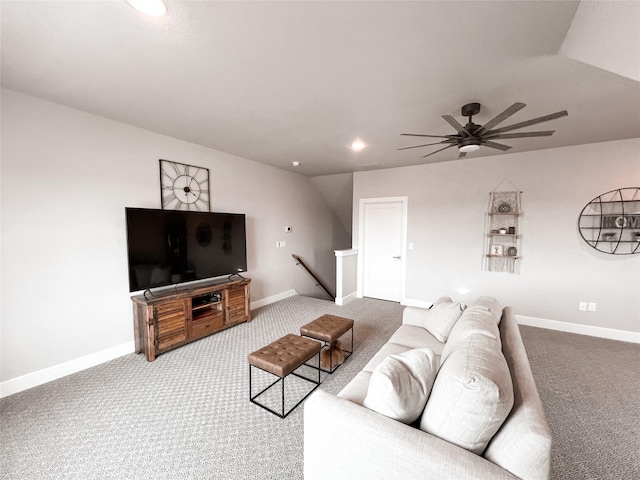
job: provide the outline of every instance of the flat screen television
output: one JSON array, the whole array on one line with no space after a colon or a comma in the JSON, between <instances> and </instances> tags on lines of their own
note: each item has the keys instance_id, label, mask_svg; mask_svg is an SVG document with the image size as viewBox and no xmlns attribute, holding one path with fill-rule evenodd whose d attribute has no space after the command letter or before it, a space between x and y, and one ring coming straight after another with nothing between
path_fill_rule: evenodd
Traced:
<instances>
[{"instance_id":1,"label":"flat screen television","mask_svg":"<svg viewBox=\"0 0 640 480\"><path fill-rule=\"evenodd\" d=\"M237 274L247 271L245 214L240 214L133 208L126 208L127 247L128 251L129 287L131 292L227 275Z\"/></svg>"}]
</instances>

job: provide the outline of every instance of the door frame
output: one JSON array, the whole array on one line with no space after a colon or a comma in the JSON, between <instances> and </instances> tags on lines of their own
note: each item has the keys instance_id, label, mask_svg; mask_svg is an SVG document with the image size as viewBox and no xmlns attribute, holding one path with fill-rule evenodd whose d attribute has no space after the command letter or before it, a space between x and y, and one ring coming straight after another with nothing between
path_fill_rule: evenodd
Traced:
<instances>
[{"instance_id":1,"label":"door frame","mask_svg":"<svg viewBox=\"0 0 640 480\"><path fill-rule=\"evenodd\" d=\"M400 299L400 305L404 304L405 300L406 255L407 251L407 230L408 208L408 196L395 196L391 197L359 198L358 241L357 284L357 298L364 298L364 268L365 244L366 206L373 204L401 204L402 214L401 248Z\"/></svg>"}]
</instances>

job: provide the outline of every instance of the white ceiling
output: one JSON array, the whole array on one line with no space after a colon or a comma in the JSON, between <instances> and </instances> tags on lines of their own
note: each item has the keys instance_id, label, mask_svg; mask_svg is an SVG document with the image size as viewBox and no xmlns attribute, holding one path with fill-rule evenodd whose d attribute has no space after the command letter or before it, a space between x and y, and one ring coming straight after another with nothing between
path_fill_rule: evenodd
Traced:
<instances>
[{"instance_id":1,"label":"white ceiling","mask_svg":"<svg viewBox=\"0 0 640 480\"><path fill-rule=\"evenodd\" d=\"M553 137L504 140L515 152L640 137L640 84L636 79L585 63L572 59L569 51L587 40L601 44L599 32L583 26L562 50L579 3L570 1L316 2L167 1L169 14L161 19L149 19L133 11L124 1L1 1L1 68L2 86L92 113L253 160L312 176L457 159L455 148L421 159L439 146L399 151L400 147L421 143L399 135L404 132L443 135L456 133L440 116L451 114L464 124L459 107L468 102L481 102L483 111L473 121L482 124L517 101L529 105L506 121L502 126L566 109L570 115L527 130L557 130ZM616 49L636 55L640 44L640 28L636 27ZM369 146L357 154L348 147L357 136ZM466 158L503 154L497 150L484 147ZM640 15L640 2L629 2L632 13ZM293 168L291 161L301 161L301 167Z\"/></svg>"}]
</instances>

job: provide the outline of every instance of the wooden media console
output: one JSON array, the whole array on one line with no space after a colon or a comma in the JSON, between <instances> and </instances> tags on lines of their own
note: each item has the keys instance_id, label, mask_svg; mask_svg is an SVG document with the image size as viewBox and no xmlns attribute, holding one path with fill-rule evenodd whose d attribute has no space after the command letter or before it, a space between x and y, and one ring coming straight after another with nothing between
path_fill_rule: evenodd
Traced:
<instances>
[{"instance_id":1,"label":"wooden media console","mask_svg":"<svg viewBox=\"0 0 640 480\"><path fill-rule=\"evenodd\" d=\"M138 295L131 297L133 304L136 354L144 352L148 361L154 361L157 355L237 324L251 321L249 284L251 279L245 279L209 282L162 292L152 296Z\"/></svg>"}]
</instances>

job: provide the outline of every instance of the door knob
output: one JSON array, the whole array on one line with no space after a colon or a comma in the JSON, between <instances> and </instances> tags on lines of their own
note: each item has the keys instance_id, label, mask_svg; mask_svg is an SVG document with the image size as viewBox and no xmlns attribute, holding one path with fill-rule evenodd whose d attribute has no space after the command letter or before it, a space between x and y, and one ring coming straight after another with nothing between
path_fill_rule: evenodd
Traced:
<instances>
[{"instance_id":1,"label":"door knob","mask_svg":"<svg viewBox=\"0 0 640 480\"><path fill-rule=\"evenodd\" d=\"M401 256L394 256L391 258L397 259L401 259Z\"/></svg>"}]
</instances>

